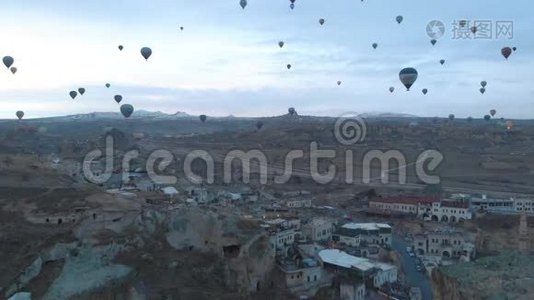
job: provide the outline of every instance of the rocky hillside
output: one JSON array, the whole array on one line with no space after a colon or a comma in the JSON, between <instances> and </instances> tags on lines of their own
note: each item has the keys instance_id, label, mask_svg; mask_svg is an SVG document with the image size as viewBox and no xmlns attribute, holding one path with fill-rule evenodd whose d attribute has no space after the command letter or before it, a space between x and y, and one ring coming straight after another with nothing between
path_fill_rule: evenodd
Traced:
<instances>
[{"instance_id":1,"label":"rocky hillside","mask_svg":"<svg viewBox=\"0 0 534 300\"><path fill-rule=\"evenodd\" d=\"M432 272L431 277L433 284L433 291L436 300L459 299L457 300L498 299L531 299L534 294L534 255L521 254L517 252L507 252L496 256L491 256L480 258L472 262L460 263L438 268Z\"/></svg>"}]
</instances>

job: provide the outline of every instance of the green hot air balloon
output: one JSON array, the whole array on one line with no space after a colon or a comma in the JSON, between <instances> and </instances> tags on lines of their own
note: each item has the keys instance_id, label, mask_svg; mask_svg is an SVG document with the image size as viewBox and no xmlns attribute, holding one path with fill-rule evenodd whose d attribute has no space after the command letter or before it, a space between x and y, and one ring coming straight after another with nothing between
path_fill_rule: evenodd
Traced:
<instances>
[{"instance_id":1,"label":"green hot air balloon","mask_svg":"<svg viewBox=\"0 0 534 300\"><path fill-rule=\"evenodd\" d=\"M399 16L396 17L396 20L399 25L403 20L403 17L399 15Z\"/></svg>"},{"instance_id":2,"label":"green hot air balloon","mask_svg":"<svg viewBox=\"0 0 534 300\"><path fill-rule=\"evenodd\" d=\"M123 97L120 95L116 95L115 94L114 99L118 104L122 101Z\"/></svg>"},{"instance_id":3,"label":"green hot air balloon","mask_svg":"<svg viewBox=\"0 0 534 300\"><path fill-rule=\"evenodd\" d=\"M125 105L121 105L120 110L122 114L125 118L129 118L132 114L134 111L134 109L132 105L128 104L123 104Z\"/></svg>"},{"instance_id":4,"label":"green hot air balloon","mask_svg":"<svg viewBox=\"0 0 534 300\"><path fill-rule=\"evenodd\" d=\"M80 95L83 95L85 92L85 88L79 88L78 91Z\"/></svg>"},{"instance_id":5,"label":"green hot air balloon","mask_svg":"<svg viewBox=\"0 0 534 300\"><path fill-rule=\"evenodd\" d=\"M142 56L146 59L144 60L148 60L148 58L152 55L152 51L151 48L147 47L143 47L140 51Z\"/></svg>"},{"instance_id":6,"label":"green hot air balloon","mask_svg":"<svg viewBox=\"0 0 534 300\"><path fill-rule=\"evenodd\" d=\"M23 117L24 115L24 112L22 111L17 111L16 114L17 117L20 121Z\"/></svg>"},{"instance_id":7,"label":"green hot air balloon","mask_svg":"<svg viewBox=\"0 0 534 300\"><path fill-rule=\"evenodd\" d=\"M14 61L13 57L9 56L4 56L2 60L4 64L8 69L13 65Z\"/></svg>"},{"instance_id":8,"label":"green hot air balloon","mask_svg":"<svg viewBox=\"0 0 534 300\"><path fill-rule=\"evenodd\" d=\"M202 123L206 122L207 118L207 116L203 114L199 116L199 120L200 119Z\"/></svg>"},{"instance_id":9,"label":"green hot air balloon","mask_svg":"<svg viewBox=\"0 0 534 300\"><path fill-rule=\"evenodd\" d=\"M75 91L70 91L69 93L70 97L74 100L77 95L77 92Z\"/></svg>"},{"instance_id":10,"label":"green hot air balloon","mask_svg":"<svg viewBox=\"0 0 534 300\"><path fill-rule=\"evenodd\" d=\"M412 68L405 68L401 70L399 74L399 78L401 82L407 89L408 92L410 88L413 84L414 84L418 76L418 73L416 69Z\"/></svg>"}]
</instances>

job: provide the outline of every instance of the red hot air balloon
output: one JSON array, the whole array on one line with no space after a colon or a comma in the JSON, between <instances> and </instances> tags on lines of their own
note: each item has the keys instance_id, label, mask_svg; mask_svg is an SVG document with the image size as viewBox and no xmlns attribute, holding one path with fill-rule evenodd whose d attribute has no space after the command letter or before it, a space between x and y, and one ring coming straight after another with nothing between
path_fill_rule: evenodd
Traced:
<instances>
[{"instance_id":1,"label":"red hot air balloon","mask_svg":"<svg viewBox=\"0 0 534 300\"><path fill-rule=\"evenodd\" d=\"M501 54L506 58L504 59L508 59L508 58L511 54L513 50L509 47L505 47L501 49Z\"/></svg>"}]
</instances>

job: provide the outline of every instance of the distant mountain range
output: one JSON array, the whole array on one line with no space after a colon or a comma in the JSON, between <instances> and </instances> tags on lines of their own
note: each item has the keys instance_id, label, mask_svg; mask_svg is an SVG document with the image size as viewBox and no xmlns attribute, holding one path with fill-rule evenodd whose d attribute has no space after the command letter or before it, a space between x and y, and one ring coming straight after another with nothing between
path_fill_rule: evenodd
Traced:
<instances>
[{"instance_id":1,"label":"distant mountain range","mask_svg":"<svg viewBox=\"0 0 534 300\"><path fill-rule=\"evenodd\" d=\"M92 113L81 114L62 116L39 118L42 120L58 121L63 120L80 120L103 119L122 119L123 117L121 113L117 112L94 112ZM143 110L139 110L134 112L131 118L136 119L142 118L143 119L149 119L168 120L177 119L198 118L198 116L192 115L185 112L178 112L171 114L158 111L155 112ZM360 114L360 116L364 118L418 118L418 116L407 114L373 112ZM220 119L255 119L250 117L237 117L233 115L227 115L229 116L219 117L208 116L209 118ZM301 118L335 118L338 116L310 116L300 115ZM275 118L286 117L287 114L279 116L272 116Z\"/></svg>"}]
</instances>

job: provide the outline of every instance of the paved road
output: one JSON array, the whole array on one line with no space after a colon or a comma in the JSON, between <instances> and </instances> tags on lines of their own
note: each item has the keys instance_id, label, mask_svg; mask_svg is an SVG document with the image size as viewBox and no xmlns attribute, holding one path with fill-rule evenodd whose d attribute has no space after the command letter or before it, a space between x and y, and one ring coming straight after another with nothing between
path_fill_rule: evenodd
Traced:
<instances>
[{"instance_id":1,"label":"paved road","mask_svg":"<svg viewBox=\"0 0 534 300\"><path fill-rule=\"evenodd\" d=\"M402 267L407 281L409 285L417 287L421 289L423 300L432 300L433 298L431 287L430 280L424 273L418 272L415 268L415 258L408 255L406 251L406 247L410 246L402 237L397 235L393 235L392 245L393 249L400 253L402 257Z\"/></svg>"}]
</instances>

